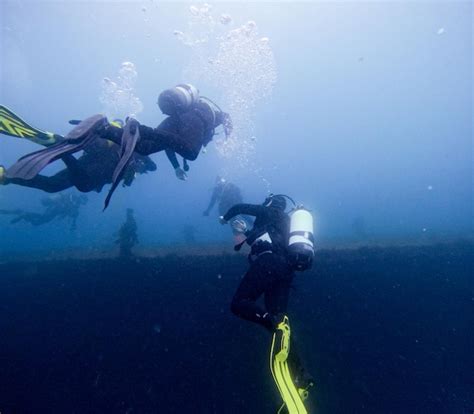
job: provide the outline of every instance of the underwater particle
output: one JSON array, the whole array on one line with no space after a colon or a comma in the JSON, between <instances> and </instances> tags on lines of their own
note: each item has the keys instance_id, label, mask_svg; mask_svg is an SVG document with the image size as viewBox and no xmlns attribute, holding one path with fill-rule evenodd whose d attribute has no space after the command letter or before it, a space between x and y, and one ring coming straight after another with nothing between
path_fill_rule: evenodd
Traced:
<instances>
[{"instance_id":1,"label":"underwater particle","mask_svg":"<svg viewBox=\"0 0 474 414\"><path fill-rule=\"evenodd\" d=\"M256 136L251 136L250 140L252 141L256 141Z\"/></svg>"},{"instance_id":2,"label":"underwater particle","mask_svg":"<svg viewBox=\"0 0 474 414\"><path fill-rule=\"evenodd\" d=\"M161 326L159 324L155 324L153 327L153 331L158 334L162 333L161 332Z\"/></svg>"},{"instance_id":3,"label":"underwater particle","mask_svg":"<svg viewBox=\"0 0 474 414\"><path fill-rule=\"evenodd\" d=\"M182 31L176 30L173 32L174 36L175 36L179 38L183 38L184 34Z\"/></svg>"},{"instance_id":4,"label":"underwater particle","mask_svg":"<svg viewBox=\"0 0 474 414\"><path fill-rule=\"evenodd\" d=\"M199 15L199 9L195 6L190 6L189 8L189 12L193 15L195 16Z\"/></svg>"},{"instance_id":5,"label":"underwater particle","mask_svg":"<svg viewBox=\"0 0 474 414\"><path fill-rule=\"evenodd\" d=\"M218 279L222 279L222 274L218 274L217 277Z\"/></svg>"},{"instance_id":6,"label":"underwater particle","mask_svg":"<svg viewBox=\"0 0 474 414\"><path fill-rule=\"evenodd\" d=\"M433 191L433 186L432 185L428 185L427 188L427 190L431 191L432 189Z\"/></svg>"},{"instance_id":7,"label":"underwater particle","mask_svg":"<svg viewBox=\"0 0 474 414\"><path fill-rule=\"evenodd\" d=\"M426 232L427 230L427 228L423 228L422 231L422 232Z\"/></svg>"},{"instance_id":8,"label":"underwater particle","mask_svg":"<svg viewBox=\"0 0 474 414\"><path fill-rule=\"evenodd\" d=\"M438 29L437 34L440 35L444 34L445 33L445 29L446 28L442 27Z\"/></svg>"},{"instance_id":9,"label":"underwater particle","mask_svg":"<svg viewBox=\"0 0 474 414\"><path fill-rule=\"evenodd\" d=\"M231 23L232 19L232 18L229 14L225 14L225 13L220 16L220 23L224 25Z\"/></svg>"},{"instance_id":10,"label":"underwater particle","mask_svg":"<svg viewBox=\"0 0 474 414\"><path fill-rule=\"evenodd\" d=\"M362 56L361 55L358 59L359 62L363 62L364 61L364 57Z\"/></svg>"},{"instance_id":11,"label":"underwater particle","mask_svg":"<svg viewBox=\"0 0 474 414\"><path fill-rule=\"evenodd\" d=\"M144 5L141 10L142 12L146 13L147 11L147 9Z\"/></svg>"}]
</instances>

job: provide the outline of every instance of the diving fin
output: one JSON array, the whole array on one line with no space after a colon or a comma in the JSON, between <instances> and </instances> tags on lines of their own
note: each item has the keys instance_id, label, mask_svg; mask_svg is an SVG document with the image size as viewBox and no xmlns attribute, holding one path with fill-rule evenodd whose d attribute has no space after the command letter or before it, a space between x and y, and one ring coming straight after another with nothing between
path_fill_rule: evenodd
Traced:
<instances>
[{"instance_id":1,"label":"diving fin","mask_svg":"<svg viewBox=\"0 0 474 414\"><path fill-rule=\"evenodd\" d=\"M270 355L270 367L272 375L282 398L283 404L278 411L279 414L287 413L288 414L307 414L307 410L303 403L305 393L300 393L291 376L288 364L288 358L290 351L290 345L291 331L288 318L285 314L282 319L278 324L272 339Z\"/></svg>"},{"instance_id":2,"label":"diving fin","mask_svg":"<svg viewBox=\"0 0 474 414\"><path fill-rule=\"evenodd\" d=\"M3 105L0 105L0 133L14 137L27 139L38 144L45 146L50 146L60 141L62 137L51 132L43 131L31 126L17 115Z\"/></svg>"},{"instance_id":3,"label":"diving fin","mask_svg":"<svg viewBox=\"0 0 474 414\"><path fill-rule=\"evenodd\" d=\"M129 118L124 128L121 140L120 159L114 171L112 181L112 186L109 191L104 204L104 211L108 206L112 196L123 176L129 164L134 152L136 144L140 137L138 121L132 118Z\"/></svg>"},{"instance_id":4,"label":"diving fin","mask_svg":"<svg viewBox=\"0 0 474 414\"><path fill-rule=\"evenodd\" d=\"M83 149L97 137L95 133L97 129L105 125L107 121L105 117L101 115L94 115L83 121L72 130L68 134L63 141L42 150L31 153L21 158L11 167L7 171L6 177L11 178L19 178L28 180L34 177L44 168L52 162L66 155L75 153Z\"/></svg>"}]
</instances>

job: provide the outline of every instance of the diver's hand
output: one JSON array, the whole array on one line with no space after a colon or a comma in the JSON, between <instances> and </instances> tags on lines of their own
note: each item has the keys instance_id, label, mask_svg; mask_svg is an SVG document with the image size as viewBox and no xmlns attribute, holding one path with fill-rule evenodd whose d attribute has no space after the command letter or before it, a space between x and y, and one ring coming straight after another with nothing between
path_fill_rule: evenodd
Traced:
<instances>
[{"instance_id":1,"label":"diver's hand","mask_svg":"<svg viewBox=\"0 0 474 414\"><path fill-rule=\"evenodd\" d=\"M187 175L185 171L180 167L177 167L175 170L176 177L181 180L185 181L187 179Z\"/></svg>"},{"instance_id":2,"label":"diver's hand","mask_svg":"<svg viewBox=\"0 0 474 414\"><path fill-rule=\"evenodd\" d=\"M219 219L220 224L223 225L227 224L228 223L224 218L224 216L220 216Z\"/></svg>"}]
</instances>

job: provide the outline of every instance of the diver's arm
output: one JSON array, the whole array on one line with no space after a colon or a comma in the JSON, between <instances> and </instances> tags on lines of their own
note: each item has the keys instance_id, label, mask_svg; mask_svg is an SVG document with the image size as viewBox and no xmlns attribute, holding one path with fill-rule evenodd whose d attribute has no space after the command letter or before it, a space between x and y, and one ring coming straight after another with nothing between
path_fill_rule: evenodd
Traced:
<instances>
[{"instance_id":1,"label":"diver's arm","mask_svg":"<svg viewBox=\"0 0 474 414\"><path fill-rule=\"evenodd\" d=\"M232 218L240 214L250 215L255 217L265 211L265 207L261 205L247 204L241 203L243 204L237 204L230 208L226 214L222 217L225 221L229 221Z\"/></svg>"},{"instance_id":2,"label":"diver's arm","mask_svg":"<svg viewBox=\"0 0 474 414\"><path fill-rule=\"evenodd\" d=\"M203 213L203 215L208 216L210 212L214 206L217 200L219 191L218 187L215 187L212 194L211 199L207 208Z\"/></svg>"},{"instance_id":3,"label":"diver's arm","mask_svg":"<svg viewBox=\"0 0 474 414\"><path fill-rule=\"evenodd\" d=\"M189 169L189 165L186 159L184 157L183 160L183 168L185 172L189 171L190 167Z\"/></svg>"},{"instance_id":4,"label":"diver's arm","mask_svg":"<svg viewBox=\"0 0 474 414\"><path fill-rule=\"evenodd\" d=\"M175 173L178 179L182 180L186 180L187 179L187 175L185 171L181 168L176 156L176 154L173 150L169 149L165 150L167 156L175 171Z\"/></svg>"},{"instance_id":5,"label":"diver's arm","mask_svg":"<svg viewBox=\"0 0 474 414\"><path fill-rule=\"evenodd\" d=\"M168 158L174 169L180 168L180 165L177 159L176 153L172 150L170 149L166 149L165 151Z\"/></svg>"}]
</instances>

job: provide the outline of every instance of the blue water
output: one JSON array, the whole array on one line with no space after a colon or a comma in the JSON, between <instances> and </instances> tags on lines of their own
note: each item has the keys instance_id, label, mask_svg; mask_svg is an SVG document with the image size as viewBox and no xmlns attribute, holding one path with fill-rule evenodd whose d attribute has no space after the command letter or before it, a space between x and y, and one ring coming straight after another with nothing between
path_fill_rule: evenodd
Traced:
<instances>
[{"instance_id":1,"label":"blue water","mask_svg":"<svg viewBox=\"0 0 474 414\"><path fill-rule=\"evenodd\" d=\"M39 128L65 135L70 130L69 119L80 119L96 113L125 117L134 114L141 123L156 127L164 118L156 104L158 93L181 82L191 82L233 116L236 130L230 141L223 141L221 132L192 165L187 182L178 181L164 153L152 155L158 171L138 177L130 188L118 188L106 213L101 211L106 192L88 194L89 203L80 210L76 231L70 231L68 222L58 221L36 228L25 223L9 224L11 217L0 215L0 263L9 263L13 257L52 255L73 252L87 258L88 253L114 255L116 234L125 217L125 208L133 208L139 231L139 252L173 247L175 252L187 254L183 229L193 226L197 245L231 246L230 229L219 225L216 211L203 218L217 174L241 187L245 201L259 204L269 192L288 194L312 210L315 220L315 236L320 247L401 243L419 245L473 238L473 87L472 2L219 2L210 5L160 1L92 2L9 1L0 2L0 102ZM471 412L473 407L466 394L468 379L453 368L455 384L451 389L437 375L422 371L419 378L437 383L427 394L433 397L428 405L404 403L396 408L393 397L374 396L362 379L355 388L378 403L370 410L355 397L351 382L344 383L344 391L360 403L351 412ZM41 210L41 191L10 185L0 187L0 209ZM318 398L322 412L350 412L349 407L335 404L335 398L345 399L331 386L330 362L319 364L317 356L311 362L325 382ZM157 407L154 390L140 408L122 395L125 405L110 405L111 394L95 396L95 409L82 407L82 412L149 412ZM22 155L40 149L35 143L0 135L0 165L10 166ZM430 289L430 275L434 270L426 262L403 283L418 285L417 276L425 283L413 296L404 296L407 305L423 296L423 287ZM10 285L9 310L13 321L34 298L21 296L21 285ZM470 273L447 267L444 276L454 281L459 274L467 302L473 297ZM449 314L465 328L469 312L456 309L459 291L441 298L456 310ZM301 283L306 311L318 315L318 302L311 302L311 290L322 287ZM248 383L237 381L247 401L258 399L258 380ZM223 400L209 398L199 412L222 412ZM124 85L120 72L125 61L134 65L130 84ZM35 283L48 273L28 264L22 274L33 276ZM472 357L461 352L454 355L444 346L447 365ZM127 85L130 99L114 110L112 102ZM344 306L336 294L324 310L330 313ZM14 378L17 399L28 382L21 375ZM219 292L229 302L239 278ZM396 297L388 282L379 288L388 301ZM375 273L389 279L390 272L378 261ZM420 330L431 329L429 314L420 318ZM398 256L400 270L408 265L410 254ZM107 93L105 77L121 87ZM52 398L60 408L49 412L76 412ZM73 382L65 392L74 399L88 394L74 394ZM45 170L48 175L64 167L58 162ZM345 350L345 357L356 361L360 353ZM214 385L221 395L229 392L228 386ZM238 342L229 331L226 339L238 348ZM250 407L244 403L233 405L234 412ZM21 341L29 341L34 332L29 328ZM271 402L251 407L268 411ZM360 289L361 303L371 295ZM159 372L153 372L157 384L164 380ZM14 346L0 357L12 358ZM223 306L225 321L234 318ZM330 288L343 290L348 287L337 283ZM397 324L414 316L402 314ZM338 319L328 329L337 333ZM471 259L463 257L463 264L472 267ZM363 271L353 283L363 283ZM93 341L92 330L82 340ZM99 277L115 276L97 270ZM333 346L343 339L333 335ZM455 346L464 346L462 334ZM57 283L67 283L61 273ZM78 303L77 312L88 312ZM274 395L270 383L266 395ZM97 310L90 318L101 318ZM177 303L177 311L187 304ZM224 355L231 365L232 355ZM338 259L329 263L336 268ZM419 251L413 257L425 257Z\"/></svg>"}]
</instances>

